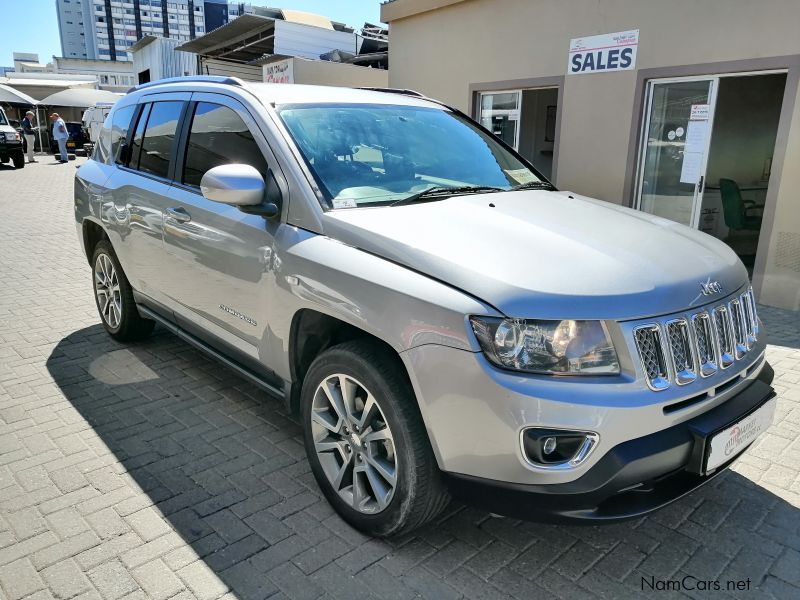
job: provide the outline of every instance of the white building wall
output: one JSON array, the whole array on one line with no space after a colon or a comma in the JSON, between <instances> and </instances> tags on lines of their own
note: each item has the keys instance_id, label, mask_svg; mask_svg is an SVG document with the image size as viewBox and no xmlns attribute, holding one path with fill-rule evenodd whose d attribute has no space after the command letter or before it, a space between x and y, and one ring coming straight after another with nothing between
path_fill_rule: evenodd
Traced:
<instances>
[{"instance_id":1,"label":"white building wall","mask_svg":"<svg viewBox=\"0 0 800 600\"><path fill-rule=\"evenodd\" d=\"M164 38L159 38L133 53L133 75L138 84L138 75L144 71L149 70L151 81L174 77L196 74L196 55L189 53L176 51L175 47L180 43L178 41Z\"/></svg>"}]
</instances>

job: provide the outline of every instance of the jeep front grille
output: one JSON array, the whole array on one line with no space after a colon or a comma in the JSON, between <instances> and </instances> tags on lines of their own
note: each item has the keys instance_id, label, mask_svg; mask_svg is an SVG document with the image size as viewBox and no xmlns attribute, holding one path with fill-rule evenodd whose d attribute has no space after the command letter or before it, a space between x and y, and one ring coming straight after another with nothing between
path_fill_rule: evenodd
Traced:
<instances>
[{"instance_id":1,"label":"jeep front grille","mask_svg":"<svg viewBox=\"0 0 800 600\"><path fill-rule=\"evenodd\" d=\"M706 311L670 318L664 321L644 324L634 328L634 338L648 387L656 391L667 388L670 384L685 385L692 383L699 375L704 378L713 375L720 369L725 369L744 357L755 344L759 330L758 320L753 292L751 287L748 291Z\"/></svg>"},{"instance_id":2,"label":"jeep front grille","mask_svg":"<svg viewBox=\"0 0 800 600\"><path fill-rule=\"evenodd\" d=\"M634 334L648 385L652 389L656 391L669 387L669 376L666 359L662 343L660 327L656 324L639 327L635 329Z\"/></svg>"}]
</instances>

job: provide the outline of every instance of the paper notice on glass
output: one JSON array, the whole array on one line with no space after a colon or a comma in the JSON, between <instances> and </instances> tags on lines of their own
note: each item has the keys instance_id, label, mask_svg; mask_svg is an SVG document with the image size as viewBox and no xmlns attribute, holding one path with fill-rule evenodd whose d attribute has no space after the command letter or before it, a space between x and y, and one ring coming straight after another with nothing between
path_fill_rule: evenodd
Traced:
<instances>
[{"instance_id":1,"label":"paper notice on glass","mask_svg":"<svg viewBox=\"0 0 800 600\"><path fill-rule=\"evenodd\" d=\"M690 121L687 128L684 153L705 152L708 129L708 121Z\"/></svg>"},{"instance_id":2,"label":"paper notice on glass","mask_svg":"<svg viewBox=\"0 0 800 600\"><path fill-rule=\"evenodd\" d=\"M692 104L690 111L690 120L708 120L710 111L710 104Z\"/></svg>"},{"instance_id":3,"label":"paper notice on glass","mask_svg":"<svg viewBox=\"0 0 800 600\"><path fill-rule=\"evenodd\" d=\"M680 180L681 183L698 184L701 172L703 152L684 152Z\"/></svg>"}]
</instances>

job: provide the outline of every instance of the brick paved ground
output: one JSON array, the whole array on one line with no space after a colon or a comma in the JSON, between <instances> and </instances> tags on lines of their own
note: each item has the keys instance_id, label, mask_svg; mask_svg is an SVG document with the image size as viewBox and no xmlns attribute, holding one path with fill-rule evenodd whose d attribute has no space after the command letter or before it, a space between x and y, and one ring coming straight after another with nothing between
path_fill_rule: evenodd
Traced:
<instances>
[{"instance_id":1,"label":"brick paved ground","mask_svg":"<svg viewBox=\"0 0 800 600\"><path fill-rule=\"evenodd\" d=\"M538 598L642 597L641 578L751 579L752 588L738 597L800 597L800 319L797 314L761 309L776 344L768 349L780 395L777 423L717 485L709 486L649 518L607 527L554 527L499 518L454 505L439 522L406 539L384 542L367 539L336 518L314 485L304 455L300 431L275 402L163 330L146 342L126 347L113 342L100 327L91 296L89 270L79 251L71 216L71 186L75 167L42 164L15 171L0 166L0 598L93 598L353 598Z\"/></svg>"}]
</instances>

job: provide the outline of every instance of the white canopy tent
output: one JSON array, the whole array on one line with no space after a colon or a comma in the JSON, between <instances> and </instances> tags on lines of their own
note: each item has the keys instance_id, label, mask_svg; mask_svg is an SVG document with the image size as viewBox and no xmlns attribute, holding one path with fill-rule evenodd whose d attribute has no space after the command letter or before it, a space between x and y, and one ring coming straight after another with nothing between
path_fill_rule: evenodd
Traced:
<instances>
[{"instance_id":1,"label":"white canopy tent","mask_svg":"<svg viewBox=\"0 0 800 600\"><path fill-rule=\"evenodd\" d=\"M41 122L38 113L40 102L28 95L4 84L0 84L0 103L14 104L19 105L28 106L34 109L37 114L37 122ZM39 139L40 150L44 151L41 136L41 128L37 125L37 131Z\"/></svg>"},{"instance_id":2,"label":"white canopy tent","mask_svg":"<svg viewBox=\"0 0 800 600\"><path fill-rule=\"evenodd\" d=\"M40 101L40 104L52 107L56 106L80 108L87 108L94 105L98 102L114 103L123 95L104 90L85 88L69 88L50 95Z\"/></svg>"}]
</instances>

